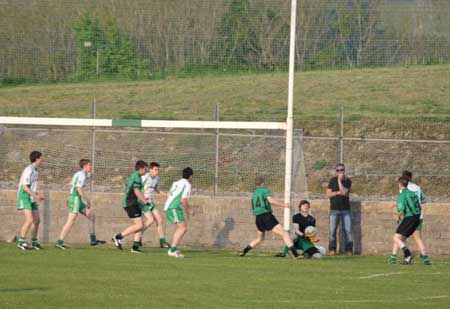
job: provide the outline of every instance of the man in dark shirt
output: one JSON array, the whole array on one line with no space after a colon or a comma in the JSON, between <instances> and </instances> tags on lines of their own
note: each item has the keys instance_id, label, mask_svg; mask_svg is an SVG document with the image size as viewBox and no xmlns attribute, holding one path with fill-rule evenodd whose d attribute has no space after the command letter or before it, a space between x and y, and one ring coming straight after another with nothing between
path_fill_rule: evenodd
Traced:
<instances>
[{"instance_id":1,"label":"man in dark shirt","mask_svg":"<svg viewBox=\"0 0 450 309\"><path fill-rule=\"evenodd\" d=\"M329 255L335 255L337 246L336 235L337 228L341 218L342 218L345 240L345 251L348 256L351 256L353 251L353 243L351 231L351 218L349 194L352 182L345 174L345 168L343 164L338 164L336 167L336 176L330 180L326 193L327 196L330 200L329 247Z\"/></svg>"}]
</instances>

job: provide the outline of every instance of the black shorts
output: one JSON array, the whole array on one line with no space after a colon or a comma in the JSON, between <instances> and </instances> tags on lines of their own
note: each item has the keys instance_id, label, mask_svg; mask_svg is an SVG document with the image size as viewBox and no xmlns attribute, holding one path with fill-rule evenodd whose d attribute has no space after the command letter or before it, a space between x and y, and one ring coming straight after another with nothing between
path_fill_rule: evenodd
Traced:
<instances>
[{"instance_id":1,"label":"black shorts","mask_svg":"<svg viewBox=\"0 0 450 309\"><path fill-rule=\"evenodd\" d=\"M261 232L271 231L275 226L279 224L278 220L275 217L272 213L263 213L265 214L257 215L256 218L256 223L257 229Z\"/></svg>"},{"instance_id":2,"label":"black shorts","mask_svg":"<svg viewBox=\"0 0 450 309\"><path fill-rule=\"evenodd\" d=\"M396 233L402 235L402 236L407 237L411 236L420 224L420 215L414 215L416 216L405 217L401 222L397 228Z\"/></svg>"},{"instance_id":3,"label":"black shorts","mask_svg":"<svg viewBox=\"0 0 450 309\"><path fill-rule=\"evenodd\" d=\"M319 253L320 254L319 250L315 247L312 247L303 252L305 253L310 257L311 257L315 254Z\"/></svg>"},{"instance_id":4,"label":"black shorts","mask_svg":"<svg viewBox=\"0 0 450 309\"><path fill-rule=\"evenodd\" d=\"M139 204L135 204L128 206L123 209L126 211L129 218L136 218L141 217L142 213L142 210Z\"/></svg>"}]
</instances>

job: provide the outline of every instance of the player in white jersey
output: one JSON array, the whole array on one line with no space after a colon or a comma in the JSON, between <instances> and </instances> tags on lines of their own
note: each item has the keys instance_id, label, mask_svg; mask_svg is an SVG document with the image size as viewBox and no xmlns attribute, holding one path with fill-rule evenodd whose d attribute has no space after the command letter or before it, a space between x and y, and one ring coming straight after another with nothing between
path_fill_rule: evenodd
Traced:
<instances>
[{"instance_id":1,"label":"player in white jersey","mask_svg":"<svg viewBox=\"0 0 450 309\"><path fill-rule=\"evenodd\" d=\"M425 245L421 237L421 232L423 224L423 217L424 211L422 205L426 203L426 197L420 186L412 182L411 182L413 174L409 171L404 171L401 176L405 178L409 181L407 188L408 190L413 192L417 195L421 208L420 219L420 223L412 235L419 249L422 260L425 265L431 265L431 263L428 254L427 254ZM396 264L396 253L398 249L397 245L394 242L393 248L393 252L387 262L391 264Z\"/></svg>"},{"instance_id":2,"label":"player in white jersey","mask_svg":"<svg viewBox=\"0 0 450 309\"><path fill-rule=\"evenodd\" d=\"M81 170L74 174L71 184L70 195L68 199L69 212L67 221L62 230L59 238L56 243L56 247L60 249L68 249L68 247L64 245L64 240L72 227L79 213L85 216L89 221L90 243L93 247L98 244L104 244L106 241L98 240L96 239L95 228L95 215L91 208L91 203L84 191L87 180L87 176L92 170L92 162L87 159L81 159L79 163Z\"/></svg>"},{"instance_id":3,"label":"player in white jersey","mask_svg":"<svg viewBox=\"0 0 450 309\"><path fill-rule=\"evenodd\" d=\"M143 214L146 219L144 226L143 233L156 221L157 226L157 230L159 237L159 243L161 248L170 248L170 244L166 241L163 224L163 220L157 208L157 206L153 199L153 196L155 192L162 195L166 197L168 196L166 192L160 190L159 185L159 176L160 164L156 162L151 162L149 166L149 172L142 176L141 176L143 187L142 192L147 200L147 204L141 205Z\"/></svg>"},{"instance_id":4,"label":"player in white jersey","mask_svg":"<svg viewBox=\"0 0 450 309\"><path fill-rule=\"evenodd\" d=\"M42 154L38 151L34 151L30 153L30 162L32 163L25 168L21 176L19 184L17 200L17 209L23 211L25 217L25 221L21 229L18 242L17 247L23 250L29 249L26 242L26 238L29 230L31 227L31 238L32 236L31 248L37 250L41 250L42 248L39 243L37 237L40 220L40 216L38 203L45 200L45 195L37 193L37 185L39 174L38 168L42 162Z\"/></svg>"},{"instance_id":5,"label":"player in white jersey","mask_svg":"<svg viewBox=\"0 0 450 309\"><path fill-rule=\"evenodd\" d=\"M181 179L173 183L168 195L164 208L167 220L172 223L176 224L176 229L173 237L172 244L168 252L169 256L180 258L184 257L177 248L187 231L187 227L185 222L183 210L192 216L194 212L192 207L189 205L188 201L191 191L191 184L193 176L193 171L189 166L183 170Z\"/></svg>"}]
</instances>

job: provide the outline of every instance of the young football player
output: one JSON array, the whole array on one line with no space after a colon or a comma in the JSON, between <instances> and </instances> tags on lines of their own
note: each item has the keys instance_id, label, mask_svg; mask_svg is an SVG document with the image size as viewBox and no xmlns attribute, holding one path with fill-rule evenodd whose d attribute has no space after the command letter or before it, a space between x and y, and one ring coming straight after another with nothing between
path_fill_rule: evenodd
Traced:
<instances>
[{"instance_id":1,"label":"young football player","mask_svg":"<svg viewBox=\"0 0 450 309\"><path fill-rule=\"evenodd\" d=\"M26 242L26 238L29 230L31 227L31 249L40 250L42 249L37 238L40 221L40 215L38 203L45 200L45 195L37 193L37 188L39 173L38 167L41 165L43 157L41 152L37 151L32 151L29 156L31 164L26 167L22 173L19 183L17 201L17 209L22 211L25 217L25 221L21 229L17 246L22 250L26 250L29 248Z\"/></svg>"},{"instance_id":2,"label":"young football player","mask_svg":"<svg viewBox=\"0 0 450 309\"><path fill-rule=\"evenodd\" d=\"M184 216L184 211L191 216L194 214L193 208L189 205L188 200L191 193L191 184L193 177L193 170L189 167L182 170L182 179L179 180L173 183L169 192L164 208L167 220L171 223L177 224L170 249L168 251L168 256L179 258L184 258L184 255L179 251L177 247L181 242L187 231L187 227Z\"/></svg>"},{"instance_id":3,"label":"young football player","mask_svg":"<svg viewBox=\"0 0 450 309\"><path fill-rule=\"evenodd\" d=\"M132 253L141 253L140 246L140 242L142 234L142 230L144 226L142 217L141 203L147 204L145 197L141 192L143 187L141 177L147 172L148 164L144 161L140 160L135 163L135 171L126 179L126 186L122 201L122 206L133 224L120 233L113 235L112 240L118 249L122 250L122 239L129 235L134 234L134 241L131 250Z\"/></svg>"},{"instance_id":4,"label":"young football player","mask_svg":"<svg viewBox=\"0 0 450 309\"><path fill-rule=\"evenodd\" d=\"M256 188L251 199L252 211L256 218L257 238L251 242L238 254L243 257L251 250L264 241L265 235L266 232L271 231L282 237L282 238L292 255L296 259L300 257L288 233L282 227L272 213L271 205L287 208L291 206L274 199L270 190L266 188L264 178L258 176L255 180L255 184Z\"/></svg>"},{"instance_id":5,"label":"young football player","mask_svg":"<svg viewBox=\"0 0 450 309\"><path fill-rule=\"evenodd\" d=\"M314 217L309 214L310 208L310 203L306 200L302 200L299 204L299 213L295 214L292 218L292 231L291 235L295 248L303 251L303 256L307 258L313 258L318 259L322 257L322 256L317 245L318 240L315 235L311 235L306 233L307 227L316 227L316 221ZM278 257L285 257L289 250L287 246L283 246L283 252L276 255Z\"/></svg>"},{"instance_id":6,"label":"young football player","mask_svg":"<svg viewBox=\"0 0 450 309\"><path fill-rule=\"evenodd\" d=\"M88 174L92 172L92 162L87 159L80 159L79 164L81 170L74 174L71 184L70 195L68 199L69 209L68 219L62 230L59 238L56 243L56 247L63 250L69 248L64 243L65 238L74 224L78 214L81 214L87 218L88 222L90 237L90 242L91 246L106 243L102 240L97 240L95 232L95 215L91 207L91 203L84 190L85 190Z\"/></svg>"},{"instance_id":7,"label":"young football player","mask_svg":"<svg viewBox=\"0 0 450 309\"><path fill-rule=\"evenodd\" d=\"M147 201L148 206L143 204L143 214L146 219L144 226L143 233L156 221L159 238L160 248L170 248L170 244L166 240L163 224L163 220L157 208L157 206L153 200L153 195L155 192L164 196L167 197L167 193L159 189L159 183L160 179L159 175L160 165L156 162L151 162L149 166L149 172L142 176L143 189L143 193Z\"/></svg>"},{"instance_id":8,"label":"young football player","mask_svg":"<svg viewBox=\"0 0 450 309\"><path fill-rule=\"evenodd\" d=\"M411 181L413 174L409 171L404 171L401 175L408 180L408 184L407 189L412 192L416 193L417 197L421 206L420 221L419 225L412 235L412 236L416 243L419 249L422 260L425 265L431 265L430 259L426 251L425 245L421 237L421 233L423 225L423 206L426 202L425 200L426 198L424 193L420 187L416 184ZM398 248L395 242L394 244L392 253L389 258L388 261L389 264L396 264L397 260L397 256Z\"/></svg>"},{"instance_id":9,"label":"young football player","mask_svg":"<svg viewBox=\"0 0 450 309\"><path fill-rule=\"evenodd\" d=\"M420 224L420 220L421 206L417 194L407 189L409 181L404 177L400 177L397 182L400 192L400 194L397 199L397 210L398 214L397 221L399 225L394 235L393 240L396 245L404 252L404 260L402 264L405 265L411 264L413 257L406 245L406 239L412 235Z\"/></svg>"}]
</instances>

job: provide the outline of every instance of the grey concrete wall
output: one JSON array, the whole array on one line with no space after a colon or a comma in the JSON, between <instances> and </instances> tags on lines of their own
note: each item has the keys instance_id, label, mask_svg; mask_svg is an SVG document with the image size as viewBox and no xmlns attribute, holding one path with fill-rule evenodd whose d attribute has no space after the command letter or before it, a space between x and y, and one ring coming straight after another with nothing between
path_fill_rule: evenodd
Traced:
<instances>
[{"instance_id":1,"label":"grey concrete wall","mask_svg":"<svg viewBox=\"0 0 450 309\"><path fill-rule=\"evenodd\" d=\"M250 210L249 198L225 197L193 196L190 201L197 213L188 220L188 232L185 238L184 244L190 246L202 246L222 248L241 248L254 238L256 230L253 217ZM353 232L356 253L367 255L385 255L389 253L392 245L391 239L396 227L394 210L390 206L392 202L374 202L352 202ZM432 256L450 257L450 204L426 204L425 209L424 240ZM130 222L121 206L121 194L95 193L91 195L93 207L97 216L97 234L99 239L105 239L109 241L113 234L122 231ZM49 192L48 200L40 205L42 221L39 236L42 242L55 242L67 217L66 192ZM10 241L17 235L23 221L23 216L21 212L16 210L16 191L8 190L0 190L0 241ZM316 217L319 234L323 246L328 247L328 216L329 204L327 200L312 200L312 213ZM66 240L67 243L87 243L89 239L87 220L80 216ZM262 247L266 249L279 249L282 244L278 238L270 233ZM158 238L155 227L151 227L144 236L144 242L150 245L158 245ZM167 237L171 238L174 228L172 224L165 224ZM275 214L282 223L282 209L275 209ZM162 212L163 199L157 196L156 200ZM416 250L416 246L411 239L411 248Z\"/></svg>"}]
</instances>

